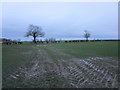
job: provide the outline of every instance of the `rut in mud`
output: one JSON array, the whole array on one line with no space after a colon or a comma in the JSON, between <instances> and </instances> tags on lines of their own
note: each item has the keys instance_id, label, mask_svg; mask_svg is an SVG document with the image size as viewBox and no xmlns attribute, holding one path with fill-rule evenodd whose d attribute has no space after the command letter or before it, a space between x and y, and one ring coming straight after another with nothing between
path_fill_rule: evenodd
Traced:
<instances>
[{"instance_id":1,"label":"rut in mud","mask_svg":"<svg viewBox=\"0 0 120 90\"><path fill-rule=\"evenodd\" d=\"M118 68L118 62L111 57L91 57L82 59L76 58L57 49L49 48L49 50L52 50L53 54L54 57L56 56L56 58L54 58L52 56L47 53L44 49L37 46L38 47L33 47L36 49L36 53L35 56L32 56L31 60L30 60L20 67L12 74L7 78L10 79L14 81L18 81L17 80L23 83L23 86L21 87L46 87L59 87L66 88L64 87L86 88L117 88L118 86L118 81L117 83L118 75L117 76ZM67 57L67 59L61 58L65 56ZM16 87L20 87L19 84L18 86L14 86ZM41 56L42 60L39 59ZM57 58L58 57L60 58Z\"/></svg>"}]
</instances>

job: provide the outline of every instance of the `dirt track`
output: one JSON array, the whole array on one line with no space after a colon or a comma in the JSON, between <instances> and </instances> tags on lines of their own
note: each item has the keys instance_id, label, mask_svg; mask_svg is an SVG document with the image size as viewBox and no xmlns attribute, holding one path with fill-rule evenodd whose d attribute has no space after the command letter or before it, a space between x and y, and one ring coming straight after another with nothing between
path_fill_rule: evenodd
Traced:
<instances>
[{"instance_id":1,"label":"dirt track","mask_svg":"<svg viewBox=\"0 0 120 90\"><path fill-rule=\"evenodd\" d=\"M36 54L33 55L35 55L34 57L31 53L31 60L20 67L11 75L10 75L9 79L17 80L21 79L25 86L23 87L60 87L64 88L66 87L85 88L108 88L117 88L118 86L118 81L117 83L118 75L117 76L118 68L118 62L111 57L91 57L82 59L76 58L65 53L57 49L49 48L49 50L53 50L53 56L57 56L62 57L58 59L54 59L43 49L37 46L33 48L37 49L36 50ZM69 57L69 59L68 60L62 59L63 56ZM38 60L41 56L42 60Z\"/></svg>"}]
</instances>

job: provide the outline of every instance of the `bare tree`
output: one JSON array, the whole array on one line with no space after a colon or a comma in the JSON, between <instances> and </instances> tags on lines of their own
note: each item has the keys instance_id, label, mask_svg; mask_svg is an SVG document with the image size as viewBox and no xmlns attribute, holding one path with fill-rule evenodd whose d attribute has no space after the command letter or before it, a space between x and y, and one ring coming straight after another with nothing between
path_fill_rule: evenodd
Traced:
<instances>
[{"instance_id":1,"label":"bare tree","mask_svg":"<svg viewBox=\"0 0 120 90\"><path fill-rule=\"evenodd\" d=\"M87 42L89 37L90 37L90 34L87 30L83 31L85 32L84 36L86 39Z\"/></svg>"},{"instance_id":2,"label":"bare tree","mask_svg":"<svg viewBox=\"0 0 120 90\"><path fill-rule=\"evenodd\" d=\"M34 38L33 41L35 44L36 42L36 38L39 37L44 37L45 33L43 31L42 33L42 28L38 26L35 26L31 24L30 26L29 24L28 31L25 36L27 37L32 36Z\"/></svg>"},{"instance_id":3,"label":"bare tree","mask_svg":"<svg viewBox=\"0 0 120 90\"><path fill-rule=\"evenodd\" d=\"M49 42L55 42L57 40L54 38L49 38Z\"/></svg>"}]
</instances>

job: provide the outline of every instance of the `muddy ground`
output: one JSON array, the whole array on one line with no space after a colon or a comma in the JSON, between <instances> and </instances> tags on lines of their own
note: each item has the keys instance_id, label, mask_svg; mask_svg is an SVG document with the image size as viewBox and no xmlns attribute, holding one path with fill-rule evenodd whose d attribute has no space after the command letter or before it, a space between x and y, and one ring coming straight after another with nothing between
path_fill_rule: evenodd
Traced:
<instances>
[{"instance_id":1,"label":"muddy ground","mask_svg":"<svg viewBox=\"0 0 120 90\"><path fill-rule=\"evenodd\" d=\"M117 88L118 86L118 62L115 58L111 57L93 57L81 58L77 58L73 56L63 52L60 50L56 48L47 48L47 46L40 46L36 45L35 47L31 47L37 50L35 51L37 52L32 52L32 51L21 53L21 54L30 56L28 61L21 65L13 72L7 77L4 79L10 82L8 83L12 83L12 87L17 87L17 88L21 87L42 88L57 88L55 87L64 88ZM10 87L9 85L7 86L7 85L4 87ZM50 52L47 51L52 51L52 55ZM32 54L35 53L37 54Z\"/></svg>"}]
</instances>

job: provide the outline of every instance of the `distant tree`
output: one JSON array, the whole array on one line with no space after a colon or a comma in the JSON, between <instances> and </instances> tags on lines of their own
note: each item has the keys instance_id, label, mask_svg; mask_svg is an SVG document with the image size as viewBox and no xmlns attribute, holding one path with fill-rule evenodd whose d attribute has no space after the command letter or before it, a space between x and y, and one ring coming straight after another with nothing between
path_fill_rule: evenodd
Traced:
<instances>
[{"instance_id":1,"label":"distant tree","mask_svg":"<svg viewBox=\"0 0 120 90\"><path fill-rule=\"evenodd\" d=\"M89 37L90 37L90 34L87 30L83 31L85 32L84 36L86 39L87 42Z\"/></svg>"},{"instance_id":2,"label":"distant tree","mask_svg":"<svg viewBox=\"0 0 120 90\"><path fill-rule=\"evenodd\" d=\"M49 39L46 38L45 41L47 44L49 41Z\"/></svg>"},{"instance_id":3,"label":"distant tree","mask_svg":"<svg viewBox=\"0 0 120 90\"><path fill-rule=\"evenodd\" d=\"M49 42L55 42L57 40L54 38L49 38Z\"/></svg>"},{"instance_id":4,"label":"distant tree","mask_svg":"<svg viewBox=\"0 0 120 90\"><path fill-rule=\"evenodd\" d=\"M43 43L42 38L41 40L40 38L39 43Z\"/></svg>"},{"instance_id":5,"label":"distant tree","mask_svg":"<svg viewBox=\"0 0 120 90\"><path fill-rule=\"evenodd\" d=\"M42 28L38 26L35 26L31 24L30 26L29 24L28 31L25 36L27 37L32 36L34 38L33 41L35 44L36 42L36 38L39 37L44 37L45 33L43 31L42 33Z\"/></svg>"},{"instance_id":6,"label":"distant tree","mask_svg":"<svg viewBox=\"0 0 120 90\"><path fill-rule=\"evenodd\" d=\"M38 40L41 42L42 42L42 39Z\"/></svg>"}]
</instances>

